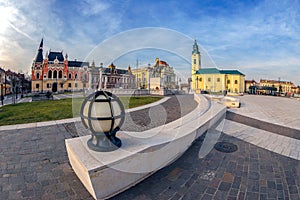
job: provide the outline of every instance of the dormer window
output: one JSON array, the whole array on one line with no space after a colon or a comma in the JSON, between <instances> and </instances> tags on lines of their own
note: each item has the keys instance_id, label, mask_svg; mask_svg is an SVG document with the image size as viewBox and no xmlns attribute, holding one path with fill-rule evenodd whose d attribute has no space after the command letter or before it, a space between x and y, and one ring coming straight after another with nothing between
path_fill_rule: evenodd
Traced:
<instances>
[{"instance_id":1,"label":"dormer window","mask_svg":"<svg viewBox=\"0 0 300 200\"><path fill-rule=\"evenodd\" d=\"M54 60L54 64L58 64L59 62L58 58L57 60L57 55L56 58Z\"/></svg>"}]
</instances>

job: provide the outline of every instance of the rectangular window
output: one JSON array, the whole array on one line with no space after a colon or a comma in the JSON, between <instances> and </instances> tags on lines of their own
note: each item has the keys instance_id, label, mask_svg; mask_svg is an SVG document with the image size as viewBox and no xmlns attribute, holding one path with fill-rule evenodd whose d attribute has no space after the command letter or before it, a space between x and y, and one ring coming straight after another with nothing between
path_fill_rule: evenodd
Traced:
<instances>
[{"instance_id":1,"label":"rectangular window","mask_svg":"<svg viewBox=\"0 0 300 200\"><path fill-rule=\"evenodd\" d=\"M220 82L220 78L217 78L217 82Z\"/></svg>"},{"instance_id":2,"label":"rectangular window","mask_svg":"<svg viewBox=\"0 0 300 200\"><path fill-rule=\"evenodd\" d=\"M70 83L68 83L68 87L72 87L72 84Z\"/></svg>"},{"instance_id":3,"label":"rectangular window","mask_svg":"<svg viewBox=\"0 0 300 200\"><path fill-rule=\"evenodd\" d=\"M38 89L39 88L39 84L36 84L36 88Z\"/></svg>"},{"instance_id":4,"label":"rectangular window","mask_svg":"<svg viewBox=\"0 0 300 200\"><path fill-rule=\"evenodd\" d=\"M76 89L78 86L78 84L76 82L75 85Z\"/></svg>"},{"instance_id":5,"label":"rectangular window","mask_svg":"<svg viewBox=\"0 0 300 200\"><path fill-rule=\"evenodd\" d=\"M202 82L202 77L200 77L199 81Z\"/></svg>"},{"instance_id":6,"label":"rectangular window","mask_svg":"<svg viewBox=\"0 0 300 200\"><path fill-rule=\"evenodd\" d=\"M208 82L211 82L211 78L208 78Z\"/></svg>"},{"instance_id":7,"label":"rectangular window","mask_svg":"<svg viewBox=\"0 0 300 200\"><path fill-rule=\"evenodd\" d=\"M238 82L239 81L235 80L235 84L238 84Z\"/></svg>"},{"instance_id":8,"label":"rectangular window","mask_svg":"<svg viewBox=\"0 0 300 200\"><path fill-rule=\"evenodd\" d=\"M63 88L63 83L60 83L60 87Z\"/></svg>"},{"instance_id":9,"label":"rectangular window","mask_svg":"<svg viewBox=\"0 0 300 200\"><path fill-rule=\"evenodd\" d=\"M194 59L194 64L196 64L196 59Z\"/></svg>"},{"instance_id":10,"label":"rectangular window","mask_svg":"<svg viewBox=\"0 0 300 200\"><path fill-rule=\"evenodd\" d=\"M230 84L230 80L227 80L227 84Z\"/></svg>"}]
</instances>

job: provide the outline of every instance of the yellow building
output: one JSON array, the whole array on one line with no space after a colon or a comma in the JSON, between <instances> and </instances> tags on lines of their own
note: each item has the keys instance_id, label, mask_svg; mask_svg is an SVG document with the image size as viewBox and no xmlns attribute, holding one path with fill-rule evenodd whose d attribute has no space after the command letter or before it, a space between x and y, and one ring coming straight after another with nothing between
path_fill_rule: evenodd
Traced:
<instances>
[{"instance_id":1,"label":"yellow building","mask_svg":"<svg viewBox=\"0 0 300 200\"><path fill-rule=\"evenodd\" d=\"M225 91L233 93L240 93L244 92L244 87L245 75L240 72L237 70L221 70L214 68L204 68L196 71L194 75L194 80L192 83L192 89L198 93L202 90L203 91L214 92L223 92Z\"/></svg>"},{"instance_id":2,"label":"yellow building","mask_svg":"<svg viewBox=\"0 0 300 200\"><path fill-rule=\"evenodd\" d=\"M296 90L293 89L297 87L290 81L283 81L277 80L279 81L273 80L261 79L260 82L260 86L274 87L277 88L277 92L282 93L292 93Z\"/></svg>"},{"instance_id":3,"label":"yellow building","mask_svg":"<svg viewBox=\"0 0 300 200\"><path fill-rule=\"evenodd\" d=\"M193 47L192 55L191 59L192 63L192 78L191 87L196 93L200 93L202 91L206 91L215 93L216 92L225 92L223 91L234 93L240 93L244 92L245 75L237 70L220 70L216 68L201 68L201 57L196 40L195 41Z\"/></svg>"},{"instance_id":4,"label":"yellow building","mask_svg":"<svg viewBox=\"0 0 300 200\"><path fill-rule=\"evenodd\" d=\"M140 89L149 89L148 86L149 88L150 77L151 69L147 67L145 67L143 68L131 69L133 75L135 75L136 79L137 88Z\"/></svg>"},{"instance_id":5,"label":"yellow building","mask_svg":"<svg viewBox=\"0 0 300 200\"><path fill-rule=\"evenodd\" d=\"M169 66L167 62L160 60L156 58L154 63L151 67L150 63L149 66L143 68L131 69L132 73L136 78L137 88L140 89L158 90L165 89L176 89L177 86L176 81L176 75L175 75L173 67Z\"/></svg>"}]
</instances>

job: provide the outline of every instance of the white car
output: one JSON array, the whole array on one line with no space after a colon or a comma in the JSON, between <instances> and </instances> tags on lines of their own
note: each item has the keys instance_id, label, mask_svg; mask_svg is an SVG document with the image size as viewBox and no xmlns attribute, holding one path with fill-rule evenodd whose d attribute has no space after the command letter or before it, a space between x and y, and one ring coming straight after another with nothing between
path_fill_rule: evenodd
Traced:
<instances>
[{"instance_id":1,"label":"white car","mask_svg":"<svg viewBox=\"0 0 300 200\"><path fill-rule=\"evenodd\" d=\"M241 104L240 99L235 98L231 97L225 97L221 99L220 102L220 103L224 105L228 108L240 108Z\"/></svg>"}]
</instances>

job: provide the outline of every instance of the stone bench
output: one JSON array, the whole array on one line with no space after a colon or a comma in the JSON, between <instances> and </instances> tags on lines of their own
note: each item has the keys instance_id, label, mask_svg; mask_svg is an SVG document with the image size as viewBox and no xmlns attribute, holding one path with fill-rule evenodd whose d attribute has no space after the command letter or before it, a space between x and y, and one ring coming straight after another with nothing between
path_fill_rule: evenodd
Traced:
<instances>
[{"instance_id":1,"label":"stone bench","mask_svg":"<svg viewBox=\"0 0 300 200\"><path fill-rule=\"evenodd\" d=\"M198 103L197 108L183 117L165 125L142 132L118 132L118 136L122 141L122 147L112 152L97 152L90 150L87 146L87 140L92 136L84 136L65 140L66 147L70 163L76 174L86 188L95 199L107 199L137 184L157 171L171 163L181 156L191 145L194 140L198 138L225 115L226 107L215 102L209 102L206 98L201 95L195 95L195 99Z\"/></svg>"}]
</instances>

